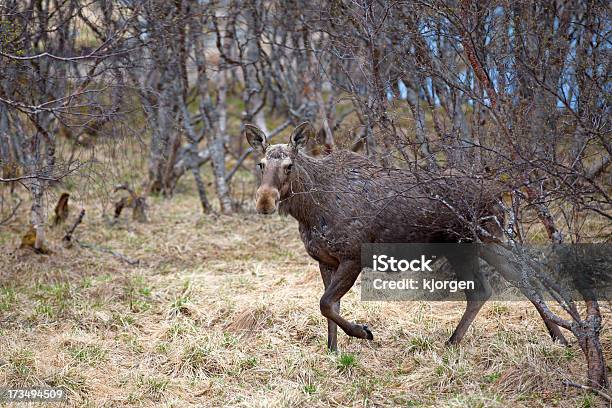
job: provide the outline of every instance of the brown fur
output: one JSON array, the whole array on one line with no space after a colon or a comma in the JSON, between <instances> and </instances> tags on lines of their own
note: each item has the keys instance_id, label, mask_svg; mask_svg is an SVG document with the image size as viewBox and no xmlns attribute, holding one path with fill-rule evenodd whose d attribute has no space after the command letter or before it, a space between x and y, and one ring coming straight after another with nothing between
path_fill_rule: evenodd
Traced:
<instances>
[{"instance_id":1,"label":"brown fur","mask_svg":"<svg viewBox=\"0 0 612 408\"><path fill-rule=\"evenodd\" d=\"M454 213L464 214L468 221L475 221L487 215L500 214L495 204L495 199L484 189L485 185L466 178L428 176L418 179L407 171L384 168L355 153L346 151L336 151L320 159L314 159L299 153L291 155L295 174L290 183L288 194L282 195L279 207L281 213L289 214L298 220L307 251L316 259L319 252L324 252L324 258L333 258L336 264L346 258L359 259L360 243L419 242L454 242L474 240L476 234ZM450 202L453 210L436 198L436 193ZM322 242L311 249L313 238L317 238ZM461 195L452 201L447 197ZM482 227L493 227L490 221ZM285 150L282 146L271 148Z\"/></svg>"}]
</instances>

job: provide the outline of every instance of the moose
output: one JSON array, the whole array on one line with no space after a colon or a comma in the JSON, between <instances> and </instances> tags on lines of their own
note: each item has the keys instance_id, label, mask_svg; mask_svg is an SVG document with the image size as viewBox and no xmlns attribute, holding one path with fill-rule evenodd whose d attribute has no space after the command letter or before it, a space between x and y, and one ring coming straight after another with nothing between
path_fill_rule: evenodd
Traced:
<instances>
[{"instance_id":1,"label":"moose","mask_svg":"<svg viewBox=\"0 0 612 408\"><path fill-rule=\"evenodd\" d=\"M320 300L320 310L328 322L327 348L333 351L337 351L337 329L338 325L348 336L372 340L374 335L367 325L352 323L340 315L340 300L351 288L361 272L361 243L458 243L474 237L473 223L481 223L483 228L495 235L501 235L500 223L491 221L495 216L501 217L497 193L465 178L453 183L439 183L440 177L420 178L408 170L385 168L354 152L335 150L323 157L312 157L301 151L315 130L308 121L297 126L290 135L289 143L269 145L265 134L254 125L246 124L243 132L251 147L260 154L261 183L256 192L256 211L261 214L289 214L298 221L300 235L308 254L318 262L324 286L324 292ZM449 340L448 344L458 344L490 295L490 288L486 282L480 282L485 289L485 294L465 291L467 303L465 312ZM554 340L567 344L557 325L544 316L543 311L534 303Z\"/></svg>"}]
</instances>

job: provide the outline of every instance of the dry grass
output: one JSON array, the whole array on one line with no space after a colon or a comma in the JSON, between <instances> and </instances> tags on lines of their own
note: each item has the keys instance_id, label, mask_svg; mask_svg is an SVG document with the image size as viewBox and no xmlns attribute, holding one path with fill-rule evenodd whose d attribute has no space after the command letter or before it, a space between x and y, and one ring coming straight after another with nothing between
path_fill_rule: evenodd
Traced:
<instances>
[{"instance_id":1,"label":"dry grass","mask_svg":"<svg viewBox=\"0 0 612 408\"><path fill-rule=\"evenodd\" d=\"M292 219L241 214L232 217L199 215L195 197L185 192L171 200L151 199L151 223L144 225L125 221L110 227L92 205L76 235L81 240L115 249L142 262L134 268L107 254L79 248L65 249L55 243L49 256L16 249L19 242L18 227L0 232L0 384L46 384L66 387L71 394L67 406L167 406L310 406L525 407L543 406L586 407L602 405L601 400L575 389L565 389L560 383L566 378L583 384L586 364L575 343L568 349L552 343L534 309L525 303L488 303L458 348L443 345L462 314L462 303L406 303L360 302L358 286L347 295L341 309L349 319L370 324L376 339L371 343L339 335L340 355L326 353L326 324L319 312L318 301L322 288L316 264L307 257L299 240L296 223ZM612 355L612 333L607 325L601 335L607 356ZM51 241L58 243L61 231L50 232Z\"/></svg>"}]
</instances>

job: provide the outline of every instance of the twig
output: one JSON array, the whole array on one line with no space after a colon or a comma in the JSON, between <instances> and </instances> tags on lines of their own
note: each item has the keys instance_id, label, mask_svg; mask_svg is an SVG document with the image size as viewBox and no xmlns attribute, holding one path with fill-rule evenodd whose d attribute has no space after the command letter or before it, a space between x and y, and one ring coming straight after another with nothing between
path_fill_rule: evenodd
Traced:
<instances>
[{"instance_id":1,"label":"twig","mask_svg":"<svg viewBox=\"0 0 612 408\"><path fill-rule=\"evenodd\" d=\"M0 177L0 182L6 183L22 181L22 180L35 179L47 181L59 181L59 177L53 177L38 175L25 175L27 176L22 176L11 178L6 178Z\"/></svg>"},{"instance_id":2,"label":"twig","mask_svg":"<svg viewBox=\"0 0 612 408\"><path fill-rule=\"evenodd\" d=\"M568 380L566 380L562 382L565 386L569 386L589 391L595 393L606 400L610 403L612 403L612 396L609 395L604 392L593 387L581 384L576 383Z\"/></svg>"},{"instance_id":3,"label":"twig","mask_svg":"<svg viewBox=\"0 0 612 408\"><path fill-rule=\"evenodd\" d=\"M62 239L62 241L67 242L71 242L72 240L72 236L74 232L78 226L82 221L85 214L85 209L82 209L79 214L77 218L73 224L70 228L66 233Z\"/></svg>"},{"instance_id":4,"label":"twig","mask_svg":"<svg viewBox=\"0 0 612 408\"><path fill-rule=\"evenodd\" d=\"M110 254L114 256L132 266L139 265L140 261L136 259L132 259L120 253L109 248L99 246L79 241L75 239L74 241L80 246L87 249L90 249Z\"/></svg>"},{"instance_id":5,"label":"twig","mask_svg":"<svg viewBox=\"0 0 612 408\"><path fill-rule=\"evenodd\" d=\"M21 176L8 178L0 177L0 183L22 182L22 181L34 179L39 180L54 182L59 182L64 178L81 169L86 163L84 162L74 161L76 162L69 163L67 168L63 169L63 167L56 175L34 174L29 174ZM42 169L42 172L46 171L46 169ZM74 163L75 167L71 167Z\"/></svg>"},{"instance_id":6,"label":"twig","mask_svg":"<svg viewBox=\"0 0 612 408\"><path fill-rule=\"evenodd\" d=\"M11 212L7 217L0 221L0 225L2 225L4 224L14 217L17 211L21 205L22 204L22 200L18 198L17 199L17 203L16 205Z\"/></svg>"}]
</instances>

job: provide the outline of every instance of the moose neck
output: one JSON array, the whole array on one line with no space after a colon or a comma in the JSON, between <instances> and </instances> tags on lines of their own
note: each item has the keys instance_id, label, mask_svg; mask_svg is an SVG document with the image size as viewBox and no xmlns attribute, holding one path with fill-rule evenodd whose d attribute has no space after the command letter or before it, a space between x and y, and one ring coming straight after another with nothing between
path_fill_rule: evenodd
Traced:
<instances>
[{"instance_id":1,"label":"moose neck","mask_svg":"<svg viewBox=\"0 0 612 408\"><path fill-rule=\"evenodd\" d=\"M310 225L316 217L317 212L321 207L320 199L322 198L323 185L326 179L329 180L327 173L326 165L319 160L301 154L297 154L293 161L294 163L294 178L291 180L290 189L287 197L282 200L279 206L279 212L282 214L289 214L302 224Z\"/></svg>"}]
</instances>

